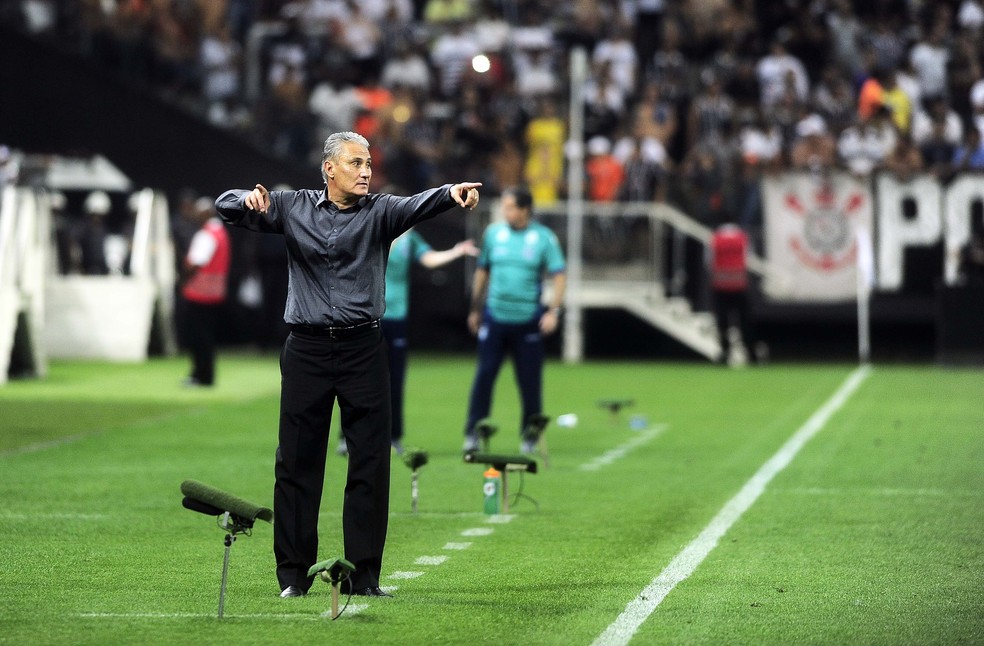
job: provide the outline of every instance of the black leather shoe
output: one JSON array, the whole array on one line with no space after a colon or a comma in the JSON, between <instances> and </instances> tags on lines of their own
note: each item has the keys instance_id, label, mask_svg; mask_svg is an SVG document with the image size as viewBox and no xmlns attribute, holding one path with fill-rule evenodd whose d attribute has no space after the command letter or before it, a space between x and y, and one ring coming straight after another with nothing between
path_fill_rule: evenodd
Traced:
<instances>
[{"instance_id":1,"label":"black leather shoe","mask_svg":"<svg viewBox=\"0 0 984 646\"><path fill-rule=\"evenodd\" d=\"M385 597L393 597L393 595L383 590L377 586L371 586L365 588L357 589L352 592L353 596Z\"/></svg>"},{"instance_id":2,"label":"black leather shoe","mask_svg":"<svg viewBox=\"0 0 984 646\"><path fill-rule=\"evenodd\" d=\"M296 586L288 586L282 590L281 595L280 593L281 598L285 598L302 597L306 595L306 591Z\"/></svg>"}]
</instances>

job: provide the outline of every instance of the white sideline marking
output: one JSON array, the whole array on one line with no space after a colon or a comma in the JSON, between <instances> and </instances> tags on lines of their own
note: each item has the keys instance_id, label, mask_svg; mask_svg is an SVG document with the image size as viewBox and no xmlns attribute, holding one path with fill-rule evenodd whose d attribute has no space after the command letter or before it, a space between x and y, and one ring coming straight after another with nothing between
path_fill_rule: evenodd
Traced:
<instances>
[{"instance_id":1,"label":"white sideline marking","mask_svg":"<svg viewBox=\"0 0 984 646\"><path fill-rule=\"evenodd\" d=\"M614 448L586 463L582 464L579 468L583 471L596 471L610 464L623 457L631 450L653 439L667 428L667 424L661 424L652 427L619 446Z\"/></svg>"},{"instance_id":2,"label":"white sideline marking","mask_svg":"<svg viewBox=\"0 0 984 646\"><path fill-rule=\"evenodd\" d=\"M487 523L494 524L503 524L511 522L515 518L515 514L495 514L489 516L486 521Z\"/></svg>"},{"instance_id":3,"label":"white sideline marking","mask_svg":"<svg viewBox=\"0 0 984 646\"><path fill-rule=\"evenodd\" d=\"M358 614L369 608L369 604L350 604L340 613L339 620L347 616ZM331 619L331 611L330 609L320 614L320 618L327 619Z\"/></svg>"},{"instance_id":4,"label":"white sideline marking","mask_svg":"<svg viewBox=\"0 0 984 646\"><path fill-rule=\"evenodd\" d=\"M493 528L482 527L476 528L467 529L461 532L461 536L467 536L471 537L478 536L486 536L492 534L494 530Z\"/></svg>"},{"instance_id":5,"label":"white sideline marking","mask_svg":"<svg viewBox=\"0 0 984 646\"><path fill-rule=\"evenodd\" d=\"M18 513L16 512L0 512L0 520L26 520L30 521L35 520L102 520L110 517L106 514L96 513L56 512Z\"/></svg>"},{"instance_id":6,"label":"white sideline marking","mask_svg":"<svg viewBox=\"0 0 984 646\"><path fill-rule=\"evenodd\" d=\"M65 437L41 442L11 449L0 451L0 458L12 457L13 456L33 453L60 446L74 443L93 435L93 433L84 433Z\"/></svg>"},{"instance_id":7,"label":"white sideline marking","mask_svg":"<svg viewBox=\"0 0 984 646\"><path fill-rule=\"evenodd\" d=\"M473 544L470 542L449 542L444 545L443 549L448 550L464 550L469 548Z\"/></svg>"},{"instance_id":8,"label":"white sideline marking","mask_svg":"<svg viewBox=\"0 0 984 646\"><path fill-rule=\"evenodd\" d=\"M593 646L606 646L628 643L637 630L675 586L690 576L714 548L720 539L728 530L758 498L772 478L786 467L807 442L823 428L832 415L840 409L870 373L870 366L864 365L854 370L831 398L806 421L790 438L752 477L742 488L718 513L696 538L674 557L664 570L631 601L617 618L593 641Z\"/></svg>"},{"instance_id":9,"label":"white sideline marking","mask_svg":"<svg viewBox=\"0 0 984 646\"><path fill-rule=\"evenodd\" d=\"M414 564L419 565L440 565L447 561L449 557L445 555L441 555L439 556L420 556L415 560Z\"/></svg>"},{"instance_id":10,"label":"white sideline marking","mask_svg":"<svg viewBox=\"0 0 984 646\"><path fill-rule=\"evenodd\" d=\"M102 613L88 612L75 615L80 618L111 619L127 618L140 619L156 619L217 618L216 612L207 613ZM224 613L224 618L249 619L281 619L294 621L299 620L322 620L330 617L330 610L328 614L309 615L282 613L284 614L270 613L238 614ZM357 606L350 605L345 614L347 614ZM363 610L369 606L365 605L358 610Z\"/></svg>"},{"instance_id":11,"label":"white sideline marking","mask_svg":"<svg viewBox=\"0 0 984 646\"><path fill-rule=\"evenodd\" d=\"M411 579L416 578L423 575L425 572L407 571L396 571L387 576L388 578L395 579Z\"/></svg>"}]
</instances>

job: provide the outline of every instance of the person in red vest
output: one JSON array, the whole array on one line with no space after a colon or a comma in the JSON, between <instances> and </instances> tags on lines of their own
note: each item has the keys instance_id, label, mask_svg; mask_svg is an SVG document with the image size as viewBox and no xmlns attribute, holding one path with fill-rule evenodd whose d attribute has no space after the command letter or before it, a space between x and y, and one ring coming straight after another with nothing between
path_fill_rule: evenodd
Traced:
<instances>
[{"instance_id":1,"label":"person in red vest","mask_svg":"<svg viewBox=\"0 0 984 646\"><path fill-rule=\"evenodd\" d=\"M192 373L182 382L188 386L212 386L215 380L216 334L220 313L226 299L231 250L230 239L223 223L214 214L213 201L207 198L201 198L196 203L192 216L200 227L193 237L182 264L184 281L180 290L183 302L182 323L184 342L192 356Z\"/></svg>"},{"instance_id":2,"label":"person in red vest","mask_svg":"<svg viewBox=\"0 0 984 646\"><path fill-rule=\"evenodd\" d=\"M747 268L748 246L748 236L741 228L732 223L725 223L717 228L712 235L710 247L710 272L714 311L721 349L721 353L718 358L718 363L728 364L731 354L729 328L732 323L736 325L750 361L755 362L755 354L748 294L749 281Z\"/></svg>"}]
</instances>

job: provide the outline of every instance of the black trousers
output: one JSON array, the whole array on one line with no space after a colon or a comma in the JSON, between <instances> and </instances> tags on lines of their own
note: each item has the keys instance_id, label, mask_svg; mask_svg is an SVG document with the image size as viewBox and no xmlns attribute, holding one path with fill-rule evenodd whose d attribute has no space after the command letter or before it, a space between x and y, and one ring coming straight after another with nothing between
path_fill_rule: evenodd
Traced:
<instances>
[{"instance_id":1,"label":"black trousers","mask_svg":"<svg viewBox=\"0 0 984 646\"><path fill-rule=\"evenodd\" d=\"M216 331L223 304L203 304L184 299L183 303L182 328L183 341L191 355L192 364L190 377L200 384L210 386L214 384L215 378L216 350Z\"/></svg>"},{"instance_id":2,"label":"black trousers","mask_svg":"<svg viewBox=\"0 0 984 646\"><path fill-rule=\"evenodd\" d=\"M479 334L478 353L478 365L471 389L465 429L466 434L471 432L478 421L489 416L492 408L495 383L502 365L508 354L512 357L515 378L519 389L522 410L519 422L520 435L531 416L542 413L542 373L545 354L542 335L539 329L539 316L535 316L530 322L516 324L495 322L486 312Z\"/></svg>"},{"instance_id":3,"label":"black trousers","mask_svg":"<svg viewBox=\"0 0 984 646\"><path fill-rule=\"evenodd\" d=\"M731 324L735 324L739 330L741 341L749 354L749 359L755 362L754 343L754 326L751 319L749 299L746 291L734 291L734 292L715 290L713 294L714 304L714 311L722 354L719 361L727 361L730 354L731 346L728 329Z\"/></svg>"},{"instance_id":4,"label":"black trousers","mask_svg":"<svg viewBox=\"0 0 984 646\"><path fill-rule=\"evenodd\" d=\"M357 566L349 585L356 589L378 585L387 530L390 477L390 395L386 351L378 325L350 338L335 340L328 337L291 332L285 343L280 360L282 379L279 442L275 466L274 517L274 550L281 589L293 585L307 591L313 581L306 575L310 566L332 554L318 554L318 522L324 482L329 429L334 402L338 400L342 429L348 446L348 470L344 496L342 525L345 558Z\"/></svg>"}]
</instances>

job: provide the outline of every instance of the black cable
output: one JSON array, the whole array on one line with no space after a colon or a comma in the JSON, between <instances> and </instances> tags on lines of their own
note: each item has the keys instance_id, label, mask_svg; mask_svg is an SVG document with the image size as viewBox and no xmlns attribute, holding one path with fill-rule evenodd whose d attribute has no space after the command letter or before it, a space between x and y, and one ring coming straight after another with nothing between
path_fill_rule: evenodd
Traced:
<instances>
[{"instance_id":1,"label":"black cable","mask_svg":"<svg viewBox=\"0 0 984 646\"><path fill-rule=\"evenodd\" d=\"M353 593L353 589L351 585L349 585L349 590L344 606L339 610L338 615L332 617L332 621L336 620L337 618L341 616L347 608L350 602ZM338 585L350 580L351 576L351 572L346 572L344 578L339 580Z\"/></svg>"}]
</instances>

